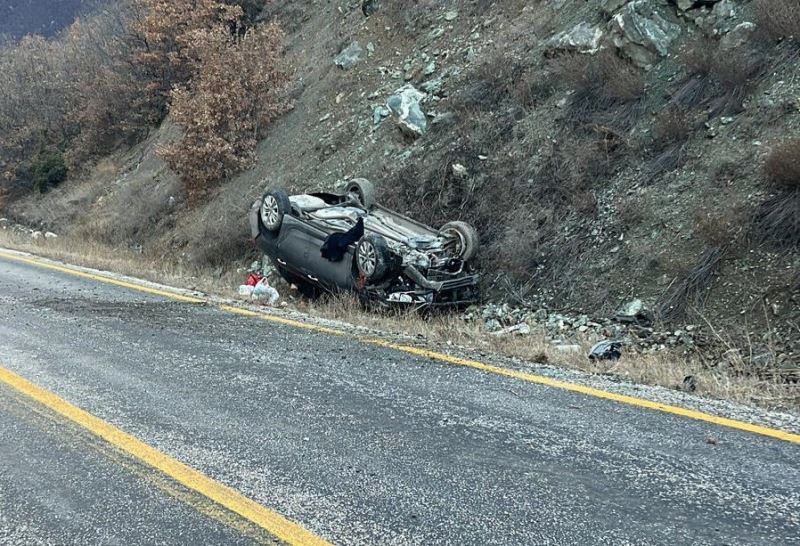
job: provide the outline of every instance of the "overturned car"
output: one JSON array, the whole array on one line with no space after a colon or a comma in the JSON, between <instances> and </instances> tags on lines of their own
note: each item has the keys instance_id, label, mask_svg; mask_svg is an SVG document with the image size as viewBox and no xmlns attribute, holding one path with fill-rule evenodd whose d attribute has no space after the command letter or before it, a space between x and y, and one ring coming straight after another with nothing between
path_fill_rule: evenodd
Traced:
<instances>
[{"instance_id":1,"label":"overturned car","mask_svg":"<svg viewBox=\"0 0 800 546\"><path fill-rule=\"evenodd\" d=\"M478 250L478 237L473 227L463 222L449 222L437 230L376 204L374 186L366 179L353 179L342 193L315 193L290 196L282 189L269 189L260 201L254 202L250 212L251 233L257 245L272 261L282 277L305 291L354 291L365 301L381 304L407 304L421 307L440 306L466 306L479 300L478 275L472 270L471 263Z\"/></svg>"}]
</instances>

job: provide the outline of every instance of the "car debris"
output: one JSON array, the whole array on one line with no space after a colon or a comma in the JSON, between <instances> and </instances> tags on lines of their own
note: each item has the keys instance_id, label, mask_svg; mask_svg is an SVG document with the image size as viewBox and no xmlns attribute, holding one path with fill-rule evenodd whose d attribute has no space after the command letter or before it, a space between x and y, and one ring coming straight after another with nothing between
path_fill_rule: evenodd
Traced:
<instances>
[{"instance_id":1,"label":"car debris","mask_svg":"<svg viewBox=\"0 0 800 546\"><path fill-rule=\"evenodd\" d=\"M621 357L622 351L622 342L618 341L613 341L605 340L597 343L592 347L589 353L589 359L593 361L604 360L617 360Z\"/></svg>"},{"instance_id":2,"label":"car debris","mask_svg":"<svg viewBox=\"0 0 800 546\"><path fill-rule=\"evenodd\" d=\"M305 293L314 292L308 288L330 292L354 291L363 301L387 305L401 304L422 307L456 306L465 308L479 300L479 277L472 265L478 251L479 242L476 230L464 221L447 222L438 230L420 223L376 203L374 186L365 178L350 180L343 193L314 193L289 196L283 189L269 188L261 199L252 204L250 215L251 234L258 247L270 258L279 274L289 283L297 286Z\"/></svg>"},{"instance_id":3,"label":"car debris","mask_svg":"<svg viewBox=\"0 0 800 546\"><path fill-rule=\"evenodd\" d=\"M252 295L253 299L266 300L269 305L274 305L281 298L278 292L274 287L270 286L266 278L262 278L253 289Z\"/></svg>"},{"instance_id":4,"label":"car debris","mask_svg":"<svg viewBox=\"0 0 800 546\"><path fill-rule=\"evenodd\" d=\"M251 272L248 276L246 283L238 287L238 295L260 300L266 300L270 305L274 305L280 298L278 291L270 285L267 278L259 273Z\"/></svg>"}]
</instances>

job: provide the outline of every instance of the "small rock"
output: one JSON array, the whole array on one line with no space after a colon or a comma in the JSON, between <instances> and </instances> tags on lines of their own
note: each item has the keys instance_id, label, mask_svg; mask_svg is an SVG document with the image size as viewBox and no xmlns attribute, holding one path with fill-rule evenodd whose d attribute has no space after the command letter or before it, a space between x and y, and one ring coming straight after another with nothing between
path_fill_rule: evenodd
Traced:
<instances>
[{"instance_id":1,"label":"small rock","mask_svg":"<svg viewBox=\"0 0 800 546\"><path fill-rule=\"evenodd\" d=\"M383 119L391 114L390 110L384 106L376 106L373 111L373 125L379 125Z\"/></svg>"},{"instance_id":2,"label":"small rock","mask_svg":"<svg viewBox=\"0 0 800 546\"><path fill-rule=\"evenodd\" d=\"M432 41L440 37L445 33L445 29L442 27L437 27L428 33L428 37L427 35L428 40Z\"/></svg>"},{"instance_id":3,"label":"small rock","mask_svg":"<svg viewBox=\"0 0 800 546\"><path fill-rule=\"evenodd\" d=\"M395 91L395 93L387 101L386 105L391 112L395 115L397 122L403 132L411 136L416 137L424 135L427 131L427 118L421 108L420 104L427 95L409 84Z\"/></svg>"},{"instance_id":4,"label":"small rock","mask_svg":"<svg viewBox=\"0 0 800 546\"><path fill-rule=\"evenodd\" d=\"M379 7L379 0L362 0L361 5L362 11L364 16L368 17L378 11Z\"/></svg>"},{"instance_id":5,"label":"small rock","mask_svg":"<svg viewBox=\"0 0 800 546\"><path fill-rule=\"evenodd\" d=\"M356 65L360 60L360 56L364 51L356 40L339 53L334 59L334 63L341 68L345 70L348 70Z\"/></svg>"},{"instance_id":6,"label":"small rock","mask_svg":"<svg viewBox=\"0 0 800 546\"><path fill-rule=\"evenodd\" d=\"M501 336L504 335L529 335L531 332L530 326L525 323L521 323L498 331L493 332L493 335Z\"/></svg>"},{"instance_id":7,"label":"small rock","mask_svg":"<svg viewBox=\"0 0 800 546\"><path fill-rule=\"evenodd\" d=\"M450 10L444 14L444 19L449 22L454 20L457 19L458 15L458 11L456 10Z\"/></svg>"},{"instance_id":8,"label":"small rock","mask_svg":"<svg viewBox=\"0 0 800 546\"><path fill-rule=\"evenodd\" d=\"M621 322L645 324L649 323L651 320L651 313L645 306L641 299L635 299L623 306L616 314L616 319Z\"/></svg>"},{"instance_id":9,"label":"small rock","mask_svg":"<svg viewBox=\"0 0 800 546\"><path fill-rule=\"evenodd\" d=\"M44 237L47 239L53 239L58 237L59 236L55 233L48 231L44 233Z\"/></svg>"},{"instance_id":10,"label":"small rock","mask_svg":"<svg viewBox=\"0 0 800 546\"><path fill-rule=\"evenodd\" d=\"M599 27L593 26L586 22L582 22L568 30L555 35L547 41L547 51L551 54L562 51L571 51L590 54L595 53L600 50L602 40L604 33Z\"/></svg>"},{"instance_id":11,"label":"small rock","mask_svg":"<svg viewBox=\"0 0 800 546\"><path fill-rule=\"evenodd\" d=\"M743 22L736 26L722 37L719 47L723 50L732 50L740 48L749 41L756 28L755 24L751 22Z\"/></svg>"},{"instance_id":12,"label":"small rock","mask_svg":"<svg viewBox=\"0 0 800 546\"><path fill-rule=\"evenodd\" d=\"M420 86L422 90L429 94L435 95L439 95L440 92L443 85L443 81L441 77L437 77L437 78L429 80L421 84Z\"/></svg>"},{"instance_id":13,"label":"small rock","mask_svg":"<svg viewBox=\"0 0 800 546\"><path fill-rule=\"evenodd\" d=\"M468 172L467 168L463 165L455 162L452 166L452 171L454 175L458 178L462 179L468 177Z\"/></svg>"},{"instance_id":14,"label":"small rock","mask_svg":"<svg viewBox=\"0 0 800 546\"><path fill-rule=\"evenodd\" d=\"M684 377L684 378L680 386L679 385L679 390L686 392L695 392L697 387L697 383L696 378L692 375L688 375Z\"/></svg>"}]
</instances>

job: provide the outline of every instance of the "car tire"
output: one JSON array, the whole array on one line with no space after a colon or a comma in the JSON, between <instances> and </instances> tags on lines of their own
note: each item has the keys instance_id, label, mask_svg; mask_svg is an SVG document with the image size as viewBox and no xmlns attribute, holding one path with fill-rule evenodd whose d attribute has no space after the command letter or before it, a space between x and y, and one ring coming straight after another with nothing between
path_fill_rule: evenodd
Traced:
<instances>
[{"instance_id":1,"label":"car tire","mask_svg":"<svg viewBox=\"0 0 800 546\"><path fill-rule=\"evenodd\" d=\"M368 282L376 282L382 280L391 272L394 267L395 261L387 243L383 237L377 234L367 234L357 243L355 254L356 267L360 275L364 277Z\"/></svg>"},{"instance_id":2,"label":"car tire","mask_svg":"<svg viewBox=\"0 0 800 546\"><path fill-rule=\"evenodd\" d=\"M286 192L279 189L267 191L263 196L259 214L261 222L266 230L272 232L278 232L282 224L283 218L286 214L290 213L291 205L289 198Z\"/></svg>"},{"instance_id":3,"label":"car tire","mask_svg":"<svg viewBox=\"0 0 800 546\"><path fill-rule=\"evenodd\" d=\"M368 180L363 178L356 178L349 182L345 191L346 195L355 197L355 198L365 210L371 210L376 203L375 193L376 194L374 185Z\"/></svg>"},{"instance_id":4,"label":"car tire","mask_svg":"<svg viewBox=\"0 0 800 546\"><path fill-rule=\"evenodd\" d=\"M439 231L439 235L454 244L454 254L464 261L468 261L474 258L477 254L479 247L479 240L477 232L474 227L465 222L459 221L453 221L445 224Z\"/></svg>"}]
</instances>

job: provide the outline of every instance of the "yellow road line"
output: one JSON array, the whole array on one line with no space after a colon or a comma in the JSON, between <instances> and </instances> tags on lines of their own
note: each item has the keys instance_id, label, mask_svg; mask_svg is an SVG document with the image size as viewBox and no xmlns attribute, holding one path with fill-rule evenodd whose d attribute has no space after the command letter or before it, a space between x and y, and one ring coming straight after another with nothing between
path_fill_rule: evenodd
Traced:
<instances>
[{"instance_id":1,"label":"yellow road line","mask_svg":"<svg viewBox=\"0 0 800 546\"><path fill-rule=\"evenodd\" d=\"M507 368L486 364L478 361L456 357L421 348L397 344L379 339L366 339L365 342L427 358L503 376L556 388L594 397L698 420L721 426L766 436L793 443L800 444L800 435L736 420L721 417L701 412L626 395L619 394L583 385L565 382L544 376L536 375Z\"/></svg>"},{"instance_id":2,"label":"yellow road line","mask_svg":"<svg viewBox=\"0 0 800 546\"><path fill-rule=\"evenodd\" d=\"M422 348L400 344L376 338L369 338L345 331L290 319L274 315L267 312L258 312L231 305L219 305L222 311L239 315L256 318L270 322L330 335L349 336L366 343L372 344L441 362L465 367L493 374L564 390L632 406L684 417L724 427L756 434L793 443L800 444L800 435L781 430L718 416L698 411L607 391L574 383L565 382L547 377L453 356ZM184 296L164 291L154 291L147 287L121 282L109 277L86 274L80 271L65 267L56 266L33 259L26 258L18 260L29 264L57 270L69 274L87 277L97 281L123 286L132 289L160 295L164 297L184 301ZM0 257L20 258L0 251Z\"/></svg>"},{"instance_id":3,"label":"yellow road line","mask_svg":"<svg viewBox=\"0 0 800 546\"><path fill-rule=\"evenodd\" d=\"M64 273L75 276L122 287L183 302L192 303L206 303L203 299L192 297L132 283L106 276L102 276L71 268L61 266L18 255L0 251L0 257L10 260Z\"/></svg>"},{"instance_id":4,"label":"yellow road line","mask_svg":"<svg viewBox=\"0 0 800 546\"><path fill-rule=\"evenodd\" d=\"M330 543L277 513L244 496L233 489L214 480L87 412L75 406L7 369L0 367L0 381L82 427L119 449L168 476L188 488L195 491L262 528L275 537L292 546L330 546Z\"/></svg>"}]
</instances>

